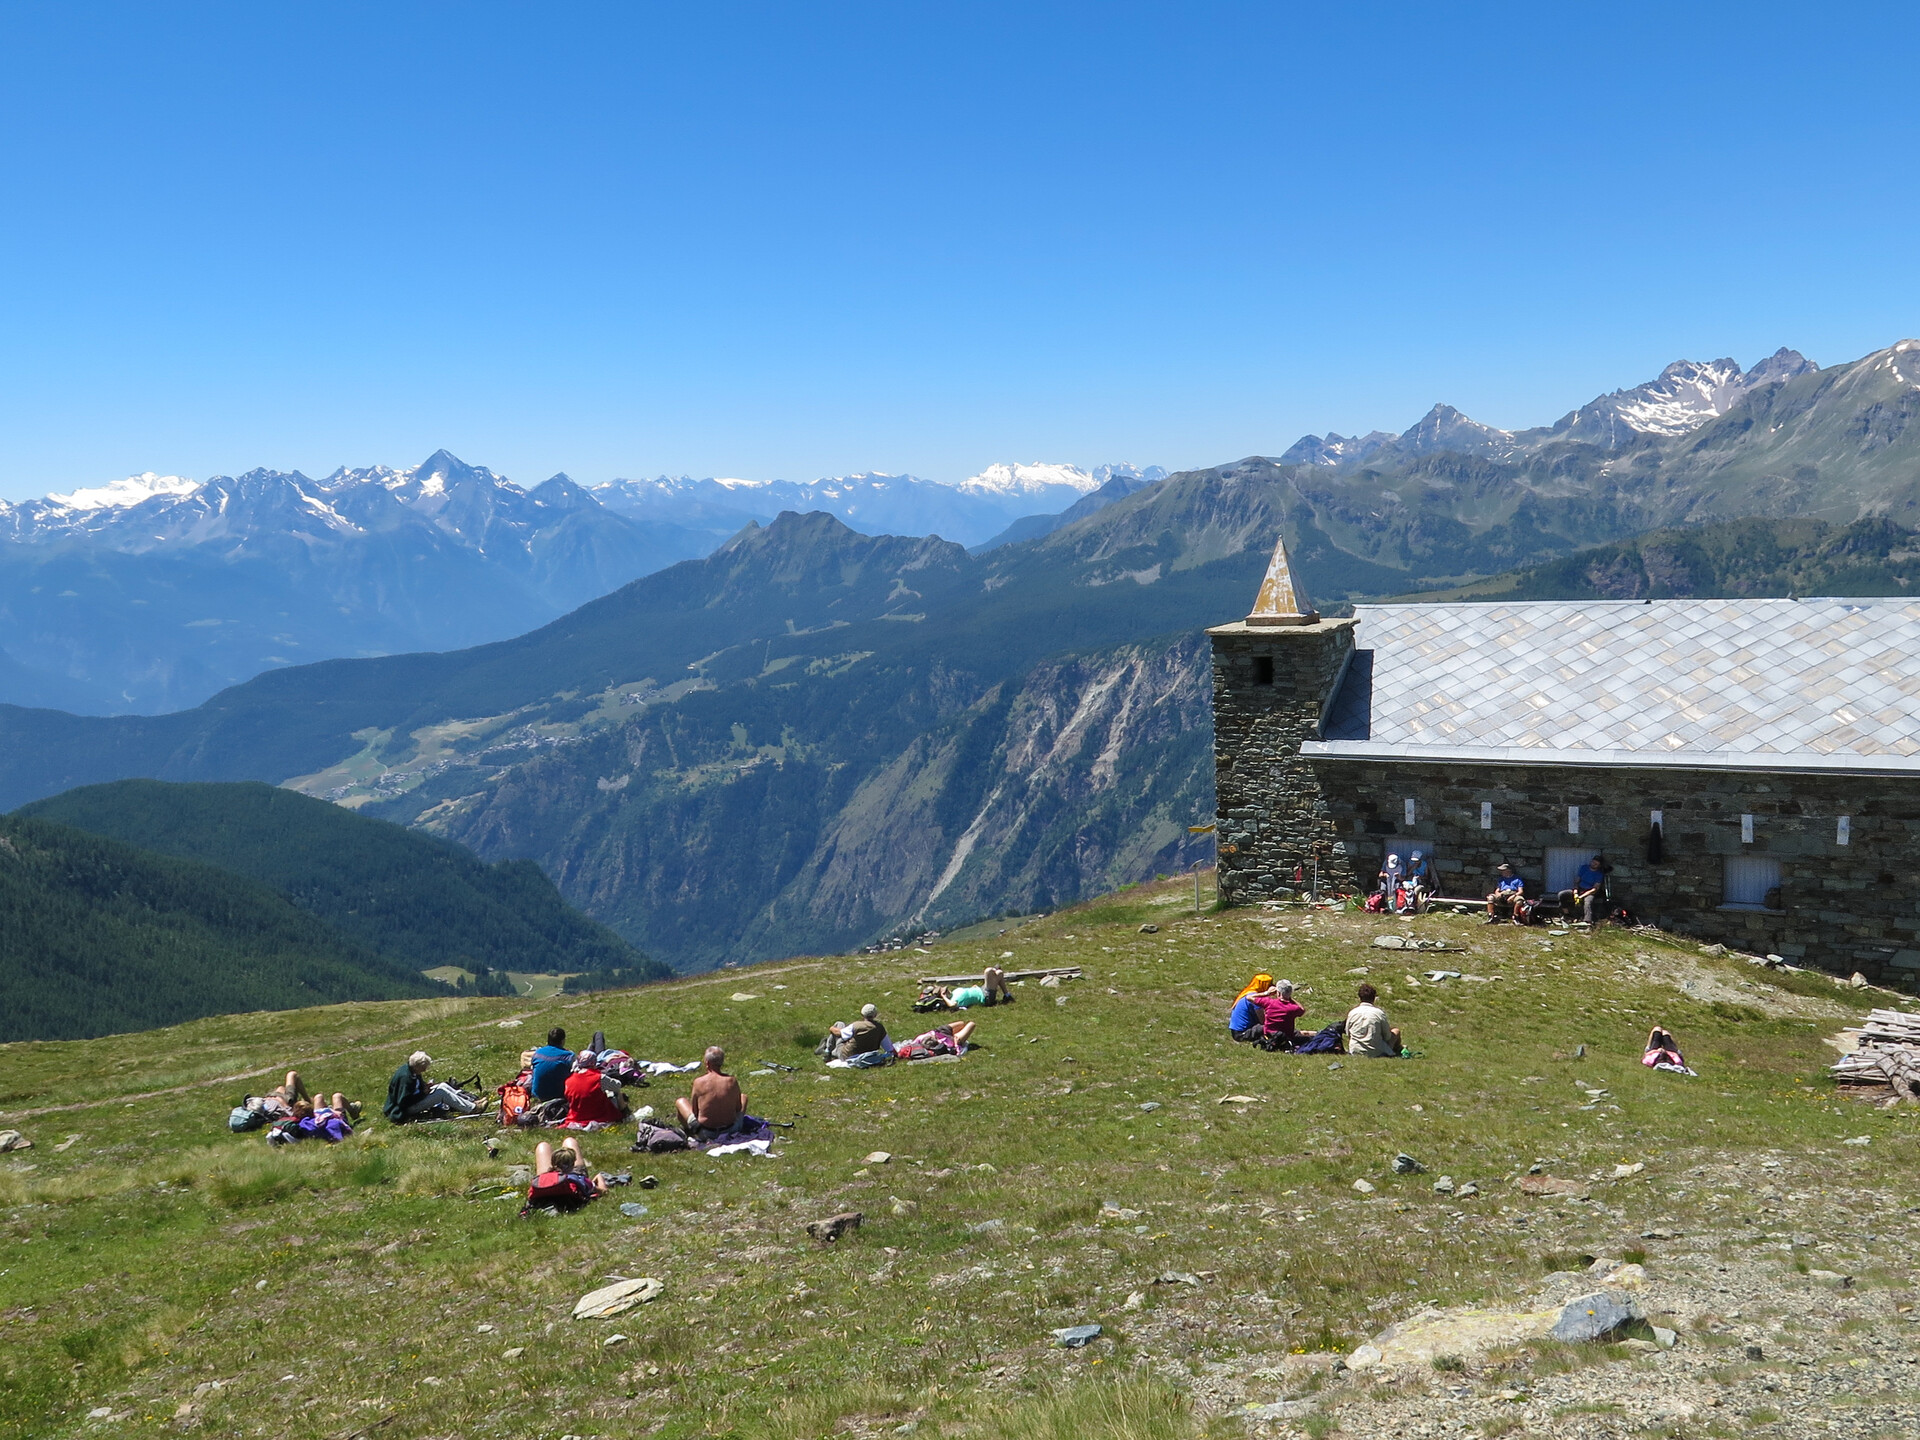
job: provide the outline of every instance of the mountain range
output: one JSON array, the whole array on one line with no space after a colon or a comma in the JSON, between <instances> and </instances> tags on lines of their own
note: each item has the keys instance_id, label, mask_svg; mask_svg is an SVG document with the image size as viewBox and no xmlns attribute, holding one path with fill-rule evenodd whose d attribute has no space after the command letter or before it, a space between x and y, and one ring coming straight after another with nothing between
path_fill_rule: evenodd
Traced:
<instances>
[{"instance_id":1,"label":"mountain range","mask_svg":"<svg viewBox=\"0 0 1920 1440\"><path fill-rule=\"evenodd\" d=\"M157 716L86 717L0 706L0 806L124 776L273 782L461 842L488 860L535 860L568 900L681 971L790 953L851 948L901 929L1049 907L1206 856L1184 828L1213 810L1203 627L1245 612L1277 533L1323 608L1528 570L1528 594L1664 584L1766 594L1765 585L1901 583L1920 495L1920 344L1905 342L1847 365L1815 369L1779 356L1772 368L1708 367L1660 401L1726 407L1680 435L1567 425L1500 454L1396 445L1332 465L1259 458L1173 475L1117 496L1089 490L1078 519L977 553L943 538L864 535L818 510L748 525L711 554L645 577L523 636L461 651L333 662L267 672L190 710ZM1624 391L1610 413L1646 419L1652 400ZM1626 554L1621 542L1661 529L1675 532Z\"/></svg>"},{"instance_id":2,"label":"mountain range","mask_svg":"<svg viewBox=\"0 0 1920 1440\"><path fill-rule=\"evenodd\" d=\"M1165 473L1123 466L997 465L955 486L904 476L865 475L801 484L731 480L616 481L589 491L560 474L530 489L441 450L413 469L341 469L321 479L262 469L201 482L151 474L17 504L0 503L0 701L104 714L180 709L271 668L329 658L454 648L518 634L645 574L709 552L742 527L789 509L823 510L868 533L944 534L965 544L980 543L1019 518L1064 509L1119 476L1145 482Z\"/></svg>"}]
</instances>

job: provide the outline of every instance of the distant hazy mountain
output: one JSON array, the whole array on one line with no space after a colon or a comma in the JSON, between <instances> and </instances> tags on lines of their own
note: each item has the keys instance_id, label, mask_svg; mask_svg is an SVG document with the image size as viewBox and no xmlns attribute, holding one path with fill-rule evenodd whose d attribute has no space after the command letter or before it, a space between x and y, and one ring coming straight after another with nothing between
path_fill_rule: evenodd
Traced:
<instances>
[{"instance_id":1,"label":"distant hazy mountain","mask_svg":"<svg viewBox=\"0 0 1920 1440\"><path fill-rule=\"evenodd\" d=\"M935 535L970 547L981 544L1021 517L1059 513L1118 479L1138 485L1164 478L1166 472L1159 466L1101 465L1087 471L1069 464L999 464L952 486L911 476L868 473L806 482L658 477L650 480L616 480L591 492L611 510L638 520L674 523L690 527L770 521L784 511L828 513L860 534Z\"/></svg>"},{"instance_id":2,"label":"distant hazy mountain","mask_svg":"<svg viewBox=\"0 0 1920 1440\"><path fill-rule=\"evenodd\" d=\"M441 451L413 469L341 469L321 479L263 469L202 482L149 474L18 504L0 503L0 701L100 713L150 713L185 707L268 669L328 658L456 648L520 633L645 574L709 552L743 527L789 509L828 510L865 533L944 533L968 542L993 534L1017 514L1070 505L1114 475L1161 474L1123 467L997 466L956 486L875 474L801 484L732 480L626 481L588 491L560 474L531 489Z\"/></svg>"}]
</instances>

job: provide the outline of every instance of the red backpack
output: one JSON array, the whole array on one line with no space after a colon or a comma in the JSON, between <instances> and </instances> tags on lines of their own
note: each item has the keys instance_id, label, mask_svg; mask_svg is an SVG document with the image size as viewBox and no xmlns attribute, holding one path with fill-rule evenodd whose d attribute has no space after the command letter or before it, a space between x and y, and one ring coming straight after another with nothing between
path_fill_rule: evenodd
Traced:
<instances>
[{"instance_id":1,"label":"red backpack","mask_svg":"<svg viewBox=\"0 0 1920 1440\"><path fill-rule=\"evenodd\" d=\"M530 1186L526 1202L520 1214L524 1216L538 1208L547 1208L565 1212L580 1208L594 1198L591 1182L584 1175L574 1171L549 1170L537 1176Z\"/></svg>"}]
</instances>

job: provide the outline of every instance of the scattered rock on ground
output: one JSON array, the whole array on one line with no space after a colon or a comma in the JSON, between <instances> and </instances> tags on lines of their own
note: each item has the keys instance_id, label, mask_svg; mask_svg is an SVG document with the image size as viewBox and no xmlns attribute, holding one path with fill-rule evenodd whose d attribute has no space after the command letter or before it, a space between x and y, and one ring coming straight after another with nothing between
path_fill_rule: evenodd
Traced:
<instances>
[{"instance_id":1,"label":"scattered rock on ground","mask_svg":"<svg viewBox=\"0 0 1920 1440\"><path fill-rule=\"evenodd\" d=\"M1599 1341L1612 1337L1639 1317L1637 1309L1630 1299L1603 1290L1575 1299L1564 1306L1548 1333L1552 1339L1567 1342Z\"/></svg>"},{"instance_id":2,"label":"scattered rock on ground","mask_svg":"<svg viewBox=\"0 0 1920 1440\"><path fill-rule=\"evenodd\" d=\"M1363 1178L1354 1180L1352 1187L1355 1191L1364 1194L1370 1194L1375 1193L1375 1188L1371 1183Z\"/></svg>"},{"instance_id":3,"label":"scattered rock on ground","mask_svg":"<svg viewBox=\"0 0 1920 1440\"><path fill-rule=\"evenodd\" d=\"M0 1130L0 1152L5 1152L32 1148L33 1142L25 1137L19 1130Z\"/></svg>"},{"instance_id":4,"label":"scattered rock on ground","mask_svg":"<svg viewBox=\"0 0 1920 1440\"><path fill-rule=\"evenodd\" d=\"M1425 1173L1426 1167L1410 1155L1403 1152L1395 1154L1392 1163L1392 1168L1395 1174L1412 1174Z\"/></svg>"},{"instance_id":5,"label":"scattered rock on ground","mask_svg":"<svg viewBox=\"0 0 1920 1440\"><path fill-rule=\"evenodd\" d=\"M810 1223L807 1227L808 1233L821 1244L833 1244L849 1231L859 1228L865 1218L861 1212L847 1211Z\"/></svg>"},{"instance_id":6,"label":"scattered rock on ground","mask_svg":"<svg viewBox=\"0 0 1920 1440\"><path fill-rule=\"evenodd\" d=\"M663 1282L653 1278L622 1279L583 1296L576 1302L572 1317L576 1320L612 1317L657 1298L664 1290Z\"/></svg>"},{"instance_id":7,"label":"scattered rock on ground","mask_svg":"<svg viewBox=\"0 0 1920 1440\"><path fill-rule=\"evenodd\" d=\"M1588 1187L1580 1182L1544 1175L1528 1175L1517 1178L1513 1183L1516 1188L1528 1195L1541 1196L1574 1195L1585 1196Z\"/></svg>"},{"instance_id":8,"label":"scattered rock on ground","mask_svg":"<svg viewBox=\"0 0 1920 1440\"><path fill-rule=\"evenodd\" d=\"M861 1163L869 1165L890 1163L893 1157L890 1152L882 1151L875 1151L868 1154Z\"/></svg>"},{"instance_id":9,"label":"scattered rock on ground","mask_svg":"<svg viewBox=\"0 0 1920 1440\"><path fill-rule=\"evenodd\" d=\"M1081 1348L1102 1334L1102 1326L1096 1323L1091 1323L1057 1329L1052 1332L1057 1345L1063 1348Z\"/></svg>"}]
</instances>

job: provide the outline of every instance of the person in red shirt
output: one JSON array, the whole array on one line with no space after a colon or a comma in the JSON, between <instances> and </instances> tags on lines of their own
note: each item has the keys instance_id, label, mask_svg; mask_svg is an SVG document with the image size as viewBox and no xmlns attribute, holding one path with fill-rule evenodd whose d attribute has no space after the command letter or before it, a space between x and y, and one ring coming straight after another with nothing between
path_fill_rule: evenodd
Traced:
<instances>
[{"instance_id":1,"label":"person in red shirt","mask_svg":"<svg viewBox=\"0 0 1920 1440\"><path fill-rule=\"evenodd\" d=\"M602 1075L596 1053L587 1051L576 1057L573 1071L565 1082L564 1092L568 1107L568 1128L583 1128L616 1124L626 1116L628 1107L618 1086Z\"/></svg>"},{"instance_id":2,"label":"person in red shirt","mask_svg":"<svg viewBox=\"0 0 1920 1440\"><path fill-rule=\"evenodd\" d=\"M1275 982L1270 993L1255 997L1255 1002L1263 1013L1264 1021L1259 1042L1262 1048L1271 1051L1293 1049L1296 1043L1295 1024L1298 1017L1304 1013L1304 1007L1293 999L1293 988L1290 981L1280 980Z\"/></svg>"}]
</instances>

